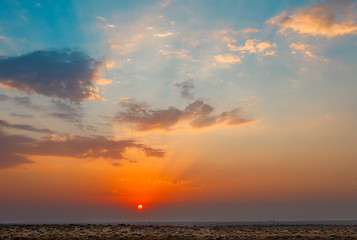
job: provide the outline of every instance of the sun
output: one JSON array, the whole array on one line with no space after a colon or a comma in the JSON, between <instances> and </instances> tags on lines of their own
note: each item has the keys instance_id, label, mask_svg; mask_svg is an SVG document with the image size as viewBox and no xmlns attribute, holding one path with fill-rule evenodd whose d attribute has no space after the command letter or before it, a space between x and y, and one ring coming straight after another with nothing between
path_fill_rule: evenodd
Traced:
<instances>
[{"instance_id":1,"label":"sun","mask_svg":"<svg viewBox=\"0 0 357 240\"><path fill-rule=\"evenodd\" d=\"M143 208L143 205L141 204L140 204L136 207L140 210L144 209Z\"/></svg>"}]
</instances>

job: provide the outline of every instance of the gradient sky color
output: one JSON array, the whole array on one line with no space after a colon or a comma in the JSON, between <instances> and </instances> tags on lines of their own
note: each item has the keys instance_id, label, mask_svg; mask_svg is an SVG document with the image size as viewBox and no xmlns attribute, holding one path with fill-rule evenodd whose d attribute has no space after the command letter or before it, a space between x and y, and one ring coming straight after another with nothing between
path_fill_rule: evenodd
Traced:
<instances>
[{"instance_id":1,"label":"gradient sky color","mask_svg":"<svg viewBox=\"0 0 357 240\"><path fill-rule=\"evenodd\" d=\"M255 0L173 0L39 1L5 0L0 3L0 222L157 221L230 221L265 220L357 220L357 2L352 0L317 1ZM136 209L139 204L145 207L141 210Z\"/></svg>"}]
</instances>

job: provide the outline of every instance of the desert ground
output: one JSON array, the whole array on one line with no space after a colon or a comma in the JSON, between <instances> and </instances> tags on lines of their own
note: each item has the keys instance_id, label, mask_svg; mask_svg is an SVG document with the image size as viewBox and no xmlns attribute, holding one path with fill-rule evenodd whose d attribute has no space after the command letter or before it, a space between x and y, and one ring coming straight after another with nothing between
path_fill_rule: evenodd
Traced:
<instances>
[{"instance_id":1,"label":"desert ground","mask_svg":"<svg viewBox=\"0 0 357 240\"><path fill-rule=\"evenodd\" d=\"M107 225L101 224L7 224L0 224L0 239L114 239L126 239L130 240L135 239L149 239L153 240L170 239L242 239L326 239L357 239L357 225L337 225L315 224L296 225L290 224L266 225L157 225L109 224Z\"/></svg>"}]
</instances>

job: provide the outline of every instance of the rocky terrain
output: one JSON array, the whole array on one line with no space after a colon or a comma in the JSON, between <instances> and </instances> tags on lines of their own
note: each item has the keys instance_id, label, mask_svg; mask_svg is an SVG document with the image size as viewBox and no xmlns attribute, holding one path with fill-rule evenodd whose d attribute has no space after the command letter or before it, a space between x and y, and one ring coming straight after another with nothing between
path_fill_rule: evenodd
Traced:
<instances>
[{"instance_id":1,"label":"rocky terrain","mask_svg":"<svg viewBox=\"0 0 357 240\"><path fill-rule=\"evenodd\" d=\"M286 225L282 224L278 225L167 225L138 225L120 224L116 225L76 224L33 224L29 225L11 224L0 224L0 239L83 239L129 239L149 239L153 240L170 239L222 239L317 239L325 240L340 239L357 239L357 225L325 225L321 224L291 225Z\"/></svg>"}]
</instances>

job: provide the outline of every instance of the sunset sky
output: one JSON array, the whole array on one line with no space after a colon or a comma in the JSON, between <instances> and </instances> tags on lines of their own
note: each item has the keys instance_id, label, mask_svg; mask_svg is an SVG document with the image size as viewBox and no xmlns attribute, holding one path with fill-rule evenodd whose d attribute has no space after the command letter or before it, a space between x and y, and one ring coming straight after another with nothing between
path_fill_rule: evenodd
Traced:
<instances>
[{"instance_id":1,"label":"sunset sky","mask_svg":"<svg viewBox=\"0 0 357 240\"><path fill-rule=\"evenodd\" d=\"M265 220L357 220L357 1L349 0L322 1L302 0L159 0L94 0L80 1L2 0L0 7L0 222L91 222L164 221L242 221ZM136 209L139 204L144 205L142 210Z\"/></svg>"}]
</instances>

